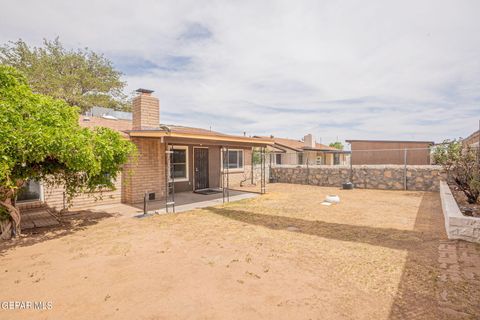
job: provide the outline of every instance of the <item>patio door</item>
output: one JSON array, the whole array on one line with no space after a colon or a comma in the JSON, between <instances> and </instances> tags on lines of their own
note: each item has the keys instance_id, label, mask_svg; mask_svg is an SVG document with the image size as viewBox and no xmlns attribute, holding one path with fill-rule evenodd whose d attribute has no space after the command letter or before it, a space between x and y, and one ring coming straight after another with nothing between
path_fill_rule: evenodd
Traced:
<instances>
[{"instance_id":1,"label":"patio door","mask_svg":"<svg viewBox=\"0 0 480 320\"><path fill-rule=\"evenodd\" d=\"M209 184L208 177L208 148L194 148L194 186L195 190L208 188Z\"/></svg>"}]
</instances>

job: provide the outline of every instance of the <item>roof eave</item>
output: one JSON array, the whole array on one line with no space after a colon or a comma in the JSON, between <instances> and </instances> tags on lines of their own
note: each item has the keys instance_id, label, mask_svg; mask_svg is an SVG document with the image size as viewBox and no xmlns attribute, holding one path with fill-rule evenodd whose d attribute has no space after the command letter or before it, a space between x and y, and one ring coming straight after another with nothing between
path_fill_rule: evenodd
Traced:
<instances>
[{"instance_id":1,"label":"roof eave","mask_svg":"<svg viewBox=\"0 0 480 320\"><path fill-rule=\"evenodd\" d=\"M388 143L422 143L434 145L435 143L432 141L420 141L396 140L377 140L359 139L355 139L351 140L349 139L344 141L348 142L346 143L357 142L372 142L377 143L375 142L383 143L381 142Z\"/></svg>"},{"instance_id":2,"label":"roof eave","mask_svg":"<svg viewBox=\"0 0 480 320\"><path fill-rule=\"evenodd\" d=\"M183 133L167 132L163 130L157 130L154 129L150 130L130 130L125 132L131 137L139 137L160 138L164 137L175 138L180 138L196 140L207 140L227 142L231 142L244 143L260 146L272 145L274 144L270 141L256 138L240 137L233 136L193 134Z\"/></svg>"}]
</instances>

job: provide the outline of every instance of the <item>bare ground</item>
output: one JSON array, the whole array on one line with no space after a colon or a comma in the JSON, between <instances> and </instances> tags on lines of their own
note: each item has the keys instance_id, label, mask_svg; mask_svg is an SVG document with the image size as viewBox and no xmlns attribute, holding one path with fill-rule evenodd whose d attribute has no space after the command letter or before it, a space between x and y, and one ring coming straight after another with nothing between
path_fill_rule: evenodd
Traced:
<instances>
[{"instance_id":1,"label":"bare ground","mask_svg":"<svg viewBox=\"0 0 480 320\"><path fill-rule=\"evenodd\" d=\"M365 190L348 191L310 186L275 184L269 186L269 193L257 198L175 215L166 215L143 219L124 218L110 213L86 213L66 218L63 225L22 239L13 245L0 244L0 301L53 301L53 309L44 311L24 310L0 310L0 318L105 319L251 319L255 318L304 319L476 319L480 313L480 246L446 239L438 193ZM332 193L340 194L341 204L328 207L320 205L325 196Z\"/></svg>"}]
</instances>

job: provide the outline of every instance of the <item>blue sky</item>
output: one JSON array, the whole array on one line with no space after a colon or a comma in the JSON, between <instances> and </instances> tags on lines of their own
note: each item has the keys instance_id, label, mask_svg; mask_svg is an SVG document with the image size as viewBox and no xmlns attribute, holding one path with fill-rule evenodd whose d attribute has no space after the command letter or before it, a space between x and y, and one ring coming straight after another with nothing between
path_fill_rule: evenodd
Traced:
<instances>
[{"instance_id":1,"label":"blue sky","mask_svg":"<svg viewBox=\"0 0 480 320\"><path fill-rule=\"evenodd\" d=\"M201 1L105 1L26 1L17 2L0 0L0 43L21 38L34 45L39 45L44 37L51 39L57 36L70 48L87 47L105 54L124 74L128 93L139 87L152 89L161 100L161 122L203 127L234 134L267 135L300 138L307 133L313 133L319 142L327 143L337 139L412 139L440 141L444 139L468 135L478 127L480 108L480 1Z\"/></svg>"}]
</instances>

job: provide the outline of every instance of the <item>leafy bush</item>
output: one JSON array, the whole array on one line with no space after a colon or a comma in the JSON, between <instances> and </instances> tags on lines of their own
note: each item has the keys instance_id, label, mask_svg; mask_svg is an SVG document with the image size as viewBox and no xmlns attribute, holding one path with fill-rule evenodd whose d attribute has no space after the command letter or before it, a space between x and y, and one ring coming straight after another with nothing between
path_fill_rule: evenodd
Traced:
<instances>
[{"instance_id":1,"label":"leafy bush","mask_svg":"<svg viewBox=\"0 0 480 320\"><path fill-rule=\"evenodd\" d=\"M477 151L469 146L462 143L461 139L456 140L445 140L444 143L436 148L433 154L433 159L436 164L442 165L448 176L466 196L469 203L473 204L477 202L480 195L480 166Z\"/></svg>"},{"instance_id":2,"label":"leafy bush","mask_svg":"<svg viewBox=\"0 0 480 320\"><path fill-rule=\"evenodd\" d=\"M21 187L28 179L35 179L47 185L58 184L64 185L68 199L81 192L92 192L101 187L114 188L113 182L135 149L134 145L115 131L105 128L96 128L92 130L80 127L79 122L78 109L68 105L65 101L34 93L28 85L23 75L13 68L0 65L0 207L6 209L15 224L15 233L20 234L20 212L14 205L13 200ZM2 238L9 236L2 233ZM112 179L105 179L106 175Z\"/></svg>"}]
</instances>

